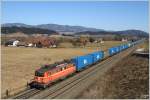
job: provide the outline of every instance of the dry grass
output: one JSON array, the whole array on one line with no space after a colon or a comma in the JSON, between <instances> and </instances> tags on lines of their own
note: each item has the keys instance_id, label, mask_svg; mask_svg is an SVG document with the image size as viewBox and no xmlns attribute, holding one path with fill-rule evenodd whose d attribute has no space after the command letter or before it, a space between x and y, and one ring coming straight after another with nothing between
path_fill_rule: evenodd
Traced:
<instances>
[{"instance_id":1,"label":"dry grass","mask_svg":"<svg viewBox=\"0 0 150 100\"><path fill-rule=\"evenodd\" d=\"M60 43L59 46L59 48L72 48L75 47L71 44L73 43L66 42L62 43Z\"/></svg>"},{"instance_id":2,"label":"dry grass","mask_svg":"<svg viewBox=\"0 0 150 100\"><path fill-rule=\"evenodd\" d=\"M27 37L29 36L21 32L16 32L18 33L13 33L5 35L2 36L12 38L15 37Z\"/></svg>"},{"instance_id":3,"label":"dry grass","mask_svg":"<svg viewBox=\"0 0 150 100\"><path fill-rule=\"evenodd\" d=\"M47 49L29 48L24 48L2 47L2 91L7 89L17 87L23 85L25 85L27 81L31 79L33 76L34 70L40 67L40 65L45 64L47 64L52 63L56 61L60 61L67 58L70 58L77 55L81 55L92 52L95 50L77 49L63 49L65 48L57 49ZM10 84L11 83L13 84Z\"/></svg>"},{"instance_id":4,"label":"dry grass","mask_svg":"<svg viewBox=\"0 0 150 100\"><path fill-rule=\"evenodd\" d=\"M144 48L146 50L144 51L149 51L149 41L147 39L144 43L140 44L139 48Z\"/></svg>"},{"instance_id":5,"label":"dry grass","mask_svg":"<svg viewBox=\"0 0 150 100\"><path fill-rule=\"evenodd\" d=\"M108 48L109 48L115 45L119 45L127 42L117 41L104 41L104 43L90 43L90 42L86 44L85 48L84 46L81 46L75 47L71 44L73 43L63 42L65 43L60 43L59 46L61 48L82 48L89 49L93 49L97 50L95 49L106 50Z\"/></svg>"},{"instance_id":6,"label":"dry grass","mask_svg":"<svg viewBox=\"0 0 150 100\"><path fill-rule=\"evenodd\" d=\"M35 69L39 68L41 64L48 64L53 63L56 61L60 61L64 59L70 58L75 56L80 55L86 54L98 50L96 49L101 49L103 50L112 46L120 44L121 42L109 41L111 42L106 41L103 46L97 47L95 45L95 49L94 47L78 48L58 48L54 49L42 48L33 48L15 47L3 47L2 45L2 75L2 89L1 87L2 93L6 91L6 89L11 89L20 87L26 85L27 81L28 81L33 78L34 73Z\"/></svg>"}]
</instances>

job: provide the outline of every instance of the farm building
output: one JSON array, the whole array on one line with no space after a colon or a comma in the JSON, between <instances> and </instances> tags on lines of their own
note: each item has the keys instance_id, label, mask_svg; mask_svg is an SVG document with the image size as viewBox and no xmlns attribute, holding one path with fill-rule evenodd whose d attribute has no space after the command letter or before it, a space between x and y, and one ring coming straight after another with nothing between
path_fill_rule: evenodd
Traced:
<instances>
[{"instance_id":1,"label":"farm building","mask_svg":"<svg viewBox=\"0 0 150 100\"><path fill-rule=\"evenodd\" d=\"M13 40L8 40L5 44L5 46L17 46L17 45L19 42L19 40L11 39Z\"/></svg>"},{"instance_id":2,"label":"farm building","mask_svg":"<svg viewBox=\"0 0 150 100\"><path fill-rule=\"evenodd\" d=\"M50 47L56 47L57 43L57 40L55 38L44 36L40 36L36 37L30 37L19 40L15 39L7 40L9 41L5 42L5 46L17 46L20 47L18 46L31 47L36 47L40 48L45 47L49 48Z\"/></svg>"}]
</instances>

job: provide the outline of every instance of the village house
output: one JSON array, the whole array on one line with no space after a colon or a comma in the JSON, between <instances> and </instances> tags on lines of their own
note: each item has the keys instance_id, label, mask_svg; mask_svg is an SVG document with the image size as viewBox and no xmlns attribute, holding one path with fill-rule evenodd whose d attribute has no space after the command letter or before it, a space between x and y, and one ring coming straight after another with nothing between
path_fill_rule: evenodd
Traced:
<instances>
[{"instance_id":1,"label":"village house","mask_svg":"<svg viewBox=\"0 0 150 100\"><path fill-rule=\"evenodd\" d=\"M17 46L17 45L19 42L19 40L12 39L12 40L7 41L5 44L5 46Z\"/></svg>"}]
</instances>

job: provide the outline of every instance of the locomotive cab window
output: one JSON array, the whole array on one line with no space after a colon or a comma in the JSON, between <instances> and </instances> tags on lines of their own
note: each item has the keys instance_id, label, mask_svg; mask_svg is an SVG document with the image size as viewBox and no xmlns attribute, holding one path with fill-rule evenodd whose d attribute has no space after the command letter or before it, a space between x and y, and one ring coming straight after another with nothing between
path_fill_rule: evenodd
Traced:
<instances>
[{"instance_id":1,"label":"locomotive cab window","mask_svg":"<svg viewBox=\"0 0 150 100\"><path fill-rule=\"evenodd\" d=\"M65 67L61 67L61 69L60 67L61 71L65 70Z\"/></svg>"},{"instance_id":2,"label":"locomotive cab window","mask_svg":"<svg viewBox=\"0 0 150 100\"><path fill-rule=\"evenodd\" d=\"M48 72L49 77L51 74L51 72Z\"/></svg>"},{"instance_id":3,"label":"locomotive cab window","mask_svg":"<svg viewBox=\"0 0 150 100\"><path fill-rule=\"evenodd\" d=\"M67 67L66 65L66 69L71 67L70 63Z\"/></svg>"},{"instance_id":4,"label":"locomotive cab window","mask_svg":"<svg viewBox=\"0 0 150 100\"><path fill-rule=\"evenodd\" d=\"M58 72L56 71L58 70L54 69L52 71L51 69L51 74L54 74Z\"/></svg>"},{"instance_id":5,"label":"locomotive cab window","mask_svg":"<svg viewBox=\"0 0 150 100\"><path fill-rule=\"evenodd\" d=\"M35 71L35 76L44 77L44 73L41 73L37 71Z\"/></svg>"}]
</instances>

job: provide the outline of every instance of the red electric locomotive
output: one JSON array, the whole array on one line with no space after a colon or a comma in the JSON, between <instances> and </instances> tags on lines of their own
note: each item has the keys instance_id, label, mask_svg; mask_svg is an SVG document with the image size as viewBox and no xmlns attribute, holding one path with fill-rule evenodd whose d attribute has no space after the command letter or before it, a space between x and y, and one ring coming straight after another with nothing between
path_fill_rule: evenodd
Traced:
<instances>
[{"instance_id":1,"label":"red electric locomotive","mask_svg":"<svg viewBox=\"0 0 150 100\"><path fill-rule=\"evenodd\" d=\"M31 88L35 87L36 88L45 88L51 84L51 83L63 78L70 75L76 71L76 69L74 65L75 64L73 64L70 62L61 62L56 64L45 65L39 69L35 71L35 75L34 78L30 84L29 84Z\"/></svg>"}]
</instances>

